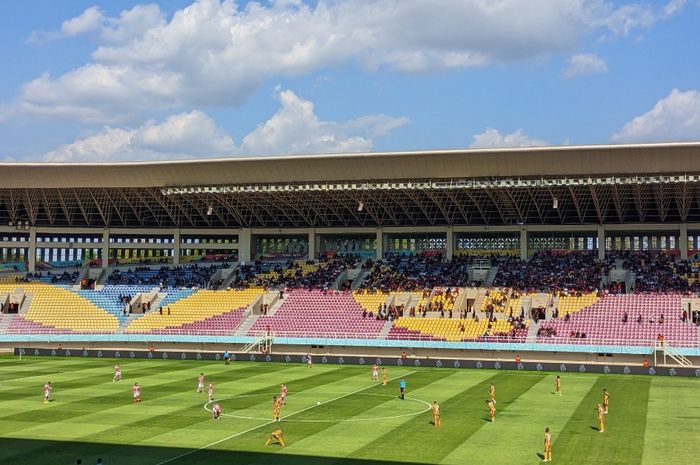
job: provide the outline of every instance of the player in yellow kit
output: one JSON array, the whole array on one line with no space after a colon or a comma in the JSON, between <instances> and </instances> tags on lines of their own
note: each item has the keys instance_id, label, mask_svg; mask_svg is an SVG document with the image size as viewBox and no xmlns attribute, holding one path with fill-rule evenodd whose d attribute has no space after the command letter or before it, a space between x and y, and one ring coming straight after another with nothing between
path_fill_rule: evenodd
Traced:
<instances>
[{"instance_id":1,"label":"player in yellow kit","mask_svg":"<svg viewBox=\"0 0 700 465\"><path fill-rule=\"evenodd\" d=\"M265 446L268 446L271 442L275 441L279 443L282 447L285 447L283 430L279 429L274 431L273 431L266 442Z\"/></svg>"},{"instance_id":2,"label":"player in yellow kit","mask_svg":"<svg viewBox=\"0 0 700 465\"><path fill-rule=\"evenodd\" d=\"M556 377L555 386L555 395L560 396L562 395L561 388L561 381L560 376L558 376Z\"/></svg>"},{"instance_id":3,"label":"player in yellow kit","mask_svg":"<svg viewBox=\"0 0 700 465\"><path fill-rule=\"evenodd\" d=\"M280 421L280 402L277 396L273 396L273 421Z\"/></svg>"},{"instance_id":4,"label":"player in yellow kit","mask_svg":"<svg viewBox=\"0 0 700 465\"><path fill-rule=\"evenodd\" d=\"M495 400L490 399L486 401L489 409L490 418L492 423L495 422L496 411Z\"/></svg>"},{"instance_id":5,"label":"player in yellow kit","mask_svg":"<svg viewBox=\"0 0 700 465\"><path fill-rule=\"evenodd\" d=\"M597 406L597 412L599 424L599 432L602 433L605 431L605 412L603 407L600 403Z\"/></svg>"},{"instance_id":6,"label":"player in yellow kit","mask_svg":"<svg viewBox=\"0 0 700 465\"><path fill-rule=\"evenodd\" d=\"M489 391L489 395L491 402L492 400L494 404L496 403L495 398L495 387L493 383L490 386Z\"/></svg>"},{"instance_id":7,"label":"player in yellow kit","mask_svg":"<svg viewBox=\"0 0 700 465\"><path fill-rule=\"evenodd\" d=\"M544 443L544 453L543 462L552 461L552 439L550 431L548 427L545 428Z\"/></svg>"},{"instance_id":8,"label":"player in yellow kit","mask_svg":"<svg viewBox=\"0 0 700 465\"><path fill-rule=\"evenodd\" d=\"M382 385L385 386L387 385L388 381L388 377L386 368L382 367Z\"/></svg>"},{"instance_id":9,"label":"player in yellow kit","mask_svg":"<svg viewBox=\"0 0 700 465\"><path fill-rule=\"evenodd\" d=\"M437 427L441 426L440 411L440 407L436 400L434 401L431 407L433 418L433 423L435 427Z\"/></svg>"},{"instance_id":10,"label":"player in yellow kit","mask_svg":"<svg viewBox=\"0 0 700 465\"><path fill-rule=\"evenodd\" d=\"M603 403L604 413L607 414L608 414L609 399L610 396L607 390L608 389L603 389Z\"/></svg>"}]
</instances>

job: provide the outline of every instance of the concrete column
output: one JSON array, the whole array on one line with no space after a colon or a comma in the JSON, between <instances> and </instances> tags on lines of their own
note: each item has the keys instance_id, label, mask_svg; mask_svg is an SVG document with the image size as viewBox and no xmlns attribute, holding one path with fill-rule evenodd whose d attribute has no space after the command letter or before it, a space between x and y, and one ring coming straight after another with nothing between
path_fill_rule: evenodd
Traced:
<instances>
[{"instance_id":1,"label":"concrete column","mask_svg":"<svg viewBox=\"0 0 700 465\"><path fill-rule=\"evenodd\" d=\"M32 273L35 272L36 258L36 227L31 226L29 230L29 245L27 261L28 261L28 271Z\"/></svg>"},{"instance_id":2,"label":"concrete column","mask_svg":"<svg viewBox=\"0 0 700 465\"><path fill-rule=\"evenodd\" d=\"M449 261L453 258L454 250L454 233L452 227L448 227L446 231L447 240L446 243L446 257Z\"/></svg>"},{"instance_id":3,"label":"concrete column","mask_svg":"<svg viewBox=\"0 0 700 465\"><path fill-rule=\"evenodd\" d=\"M680 259L688 259L688 228L686 223L682 223L680 226L679 241L680 239Z\"/></svg>"},{"instance_id":4,"label":"concrete column","mask_svg":"<svg viewBox=\"0 0 700 465\"><path fill-rule=\"evenodd\" d=\"M238 238L238 245L239 263L247 263L251 262L252 258L251 252L252 232L251 228L244 228L240 230Z\"/></svg>"},{"instance_id":5,"label":"concrete column","mask_svg":"<svg viewBox=\"0 0 700 465\"><path fill-rule=\"evenodd\" d=\"M317 236L314 228L310 228L308 234L308 258L314 260L316 259L317 251Z\"/></svg>"},{"instance_id":6,"label":"concrete column","mask_svg":"<svg viewBox=\"0 0 700 465\"><path fill-rule=\"evenodd\" d=\"M598 225L597 228L598 250L598 259L602 261L605 259L606 249L605 230L603 225Z\"/></svg>"},{"instance_id":7,"label":"concrete column","mask_svg":"<svg viewBox=\"0 0 700 465\"><path fill-rule=\"evenodd\" d=\"M375 258L380 261L383 257L384 251L384 240L383 229L381 228L377 228L376 237L376 256Z\"/></svg>"},{"instance_id":8,"label":"concrete column","mask_svg":"<svg viewBox=\"0 0 700 465\"><path fill-rule=\"evenodd\" d=\"M108 227L103 230L102 241L102 253L101 251L102 259L102 268L107 268L109 263L109 240L110 236Z\"/></svg>"},{"instance_id":9,"label":"concrete column","mask_svg":"<svg viewBox=\"0 0 700 465\"><path fill-rule=\"evenodd\" d=\"M520 260L528 260L528 236L526 227L522 225L520 232Z\"/></svg>"},{"instance_id":10,"label":"concrete column","mask_svg":"<svg viewBox=\"0 0 700 465\"><path fill-rule=\"evenodd\" d=\"M173 231L173 265L179 265L180 261L181 244L180 231L178 228Z\"/></svg>"}]
</instances>

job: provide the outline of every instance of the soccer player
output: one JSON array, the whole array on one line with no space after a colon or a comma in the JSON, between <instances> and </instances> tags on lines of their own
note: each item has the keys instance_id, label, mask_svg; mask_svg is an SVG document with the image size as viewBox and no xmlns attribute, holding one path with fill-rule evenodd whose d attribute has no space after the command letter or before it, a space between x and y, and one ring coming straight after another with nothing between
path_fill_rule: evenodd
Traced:
<instances>
[{"instance_id":1,"label":"soccer player","mask_svg":"<svg viewBox=\"0 0 700 465\"><path fill-rule=\"evenodd\" d=\"M493 383L491 383L490 386L489 390L489 394L490 400L494 402L495 405L495 387Z\"/></svg>"},{"instance_id":2,"label":"soccer player","mask_svg":"<svg viewBox=\"0 0 700 465\"><path fill-rule=\"evenodd\" d=\"M441 426L440 411L440 407L436 400L434 401L431 407L432 411L433 419L433 423L435 427L437 427Z\"/></svg>"},{"instance_id":3,"label":"soccer player","mask_svg":"<svg viewBox=\"0 0 700 465\"><path fill-rule=\"evenodd\" d=\"M378 381L379 372L379 368L377 364L375 363L372 368L372 381Z\"/></svg>"},{"instance_id":4,"label":"soccer player","mask_svg":"<svg viewBox=\"0 0 700 465\"><path fill-rule=\"evenodd\" d=\"M558 376L556 377L555 386L555 391L557 396L561 396L562 395L561 390L561 381L560 376Z\"/></svg>"},{"instance_id":5,"label":"soccer player","mask_svg":"<svg viewBox=\"0 0 700 465\"><path fill-rule=\"evenodd\" d=\"M405 380L402 378L401 377L399 385L400 389L400 398L403 400L405 400L405 396L406 384Z\"/></svg>"},{"instance_id":6,"label":"soccer player","mask_svg":"<svg viewBox=\"0 0 700 465\"><path fill-rule=\"evenodd\" d=\"M279 399L275 396L273 396L273 421L280 421L280 403Z\"/></svg>"},{"instance_id":7,"label":"soccer player","mask_svg":"<svg viewBox=\"0 0 700 465\"><path fill-rule=\"evenodd\" d=\"M603 389L603 403L604 413L607 414L608 414L609 399L610 396L607 390L608 389Z\"/></svg>"},{"instance_id":8,"label":"soccer player","mask_svg":"<svg viewBox=\"0 0 700 465\"><path fill-rule=\"evenodd\" d=\"M198 378L198 383L196 392L199 393L203 393L204 391L205 375L202 373L201 372Z\"/></svg>"},{"instance_id":9,"label":"soccer player","mask_svg":"<svg viewBox=\"0 0 700 465\"><path fill-rule=\"evenodd\" d=\"M221 418L221 408L219 404L218 403L214 403L216 404L213 404L212 409L213 419L217 420Z\"/></svg>"},{"instance_id":10,"label":"soccer player","mask_svg":"<svg viewBox=\"0 0 700 465\"><path fill-rule=\"evenodd\" d=\"M274 441L278 443L283 447L285 447L283 430L279 429L274 431L270 434L270 435L265 445L266 446L267 446L272 442Z\"/></svg>"},{"instance_id":11,"label":"soccer player","mask_svg":"<svg viewBox=\"0 0 700 465\"><path fill-rule=\"evenodd\" d=\"M388 381L388 377L386 368L383 367L382 370L382 385L385 386L387 385Z\"/></svg>"},{"instance_id":12,"label":"soccer player","mask_svg":"<svg viewBox=\"0 0 700 465\"><path fill-rule=\"evenodd\" d=\"M551 461L552 457L552 440L550 431L548 427L545 428L544 443L544 455L543 462Z\"/></svg>"},{"instance_id":13,"label":"soccer player","mask_svg":"<svg viewBox=\"0 0 700 465\"><path fill-rule=\"evenodd\" d=\"M208 396L209 402L213 401L214 391L214 386L213 382L210 382L208 386Z\"/></svg>"},{"instance_id":14,"label":"soccer player","mask_svg":"<svg viewBox=\"0 0 700 465\"><path fill-rule=\"evenodd\" d=\"M44 385L44 404L48 404L50 402L49 397L52 390L52 386L50 381Z\"/></svg>"},{"instance_id":15,"label":"soccer player","mask_svg":"<svg viewBox=\"0 0 700 465\"><path fill-rule=\"evenodd\" d=\"M603 407L600 403L597 406L597 412L599 424L599 432L602 433L605 431L605 412Z\"/></svg>"},{"instance_id":16,"label":"soccer player","mask_svg":"<svg viewBox=\"0 0 700 465\"><path fill-rule=\"evenodd\" d=\"M287 386L284 384L281 385L280 400L280 404L282 405L286 405Z\"/></svg>"},{"instance_id":17,"label":"soccer player","mask_svg":"<svg viewBox=\"0 0 700 465\"><path fill-rule=\"evenodd\" d=\"M495 404L495 400L490 399L486 401L489 409L490 418L492 423L495 422L496 409Z\"/></svg>"},{"instance_id":18,"label":"soccer player","mask_svg":"<svg viewBox=\"0 0 700 465\"><path fill-rule=\"evenodd\" d=\"M113 382L120 381L122 380L122 374L120 366L121 365L117 362L115 366L114 367L114 372Z\"/></svg>"},{"instance_id":19,"label":"soccer player","mask_svg":"<svg viewBox=\"0 0 700 465\"><path fill-rule=\"evenodd\" d=\"M312 368L313 364L312 360L312 356L309 352L307 355L307 366L308 368Z\"/></svg>"},{"instance_id":20,"label":"soccer player","mask_svg":"<svg viewBox=\"0 0 700 465\"><path fill-rule=\"evenodd\" d=\"M133 388L132 386L133 396L133 402L138 403L136 402L141 402L140 392L140 388L138 384L139 383L134 383Z\"/></svg>"}]
</instances>

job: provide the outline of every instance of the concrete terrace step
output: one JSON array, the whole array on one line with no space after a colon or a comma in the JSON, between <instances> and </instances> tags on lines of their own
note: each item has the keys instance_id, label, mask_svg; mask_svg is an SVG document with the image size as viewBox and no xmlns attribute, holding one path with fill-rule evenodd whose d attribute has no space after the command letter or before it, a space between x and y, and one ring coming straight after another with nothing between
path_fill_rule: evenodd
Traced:
<instances>
[{"instance_id":1,"label":"concrete terrace step","mask_svg":"<svg viewBox=\"0 0 700 465\"><path fill-rule=\"evenodd\" d=\"M234 332L241 334L246 334L252 327L261 315L257 315L252 313L250 313L242 323L238 327L234 329Z\"/></svg>"},{"instance_id":2,"label":"concrete terrace step","mask_svg":"<svg viewBox=\"0 0 700 465\"><path fill-rule=\"evenodd\" d=\"M537 339L537 333L539 328L539 324L536 324L532 319L528 328L528 333L526 338L526 342L529 343L535 343Z\"/></svg>"},{"instance_id":3,"label":"concrete terrace step","mask_svg":"<svg viewBox=\"0 0 700 465\"><path fill-rule=\"evenodd\" d=\"M16 314L0 314L0 334L5 334L8 328L13 320L16 316Z\"/></svg>"},{"instance_id":4,"label":"concrete terrace step","mask_svg":"<svg viewBox=\"0 0 700 465\"><path fill-rule=\"evenodd\" d=\"M386 321L379 334L378 338L381 339L386 339L388 336L391 329L393 325L393 321Z\"/></svg>"}]
</instances>

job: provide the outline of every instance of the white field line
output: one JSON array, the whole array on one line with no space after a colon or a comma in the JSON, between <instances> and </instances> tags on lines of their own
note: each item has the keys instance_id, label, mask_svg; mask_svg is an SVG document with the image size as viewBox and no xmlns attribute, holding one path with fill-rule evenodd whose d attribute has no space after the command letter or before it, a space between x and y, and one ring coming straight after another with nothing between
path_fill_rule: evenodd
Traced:
<instances>
[{"instance_id":1,"label":"white field line","mask_svg":"<svg viewBox=\"0 0 700 465\"><path fill-rule=\"evenodd\" d=\"M175 461L200 451L204 450L221 443L275 423L277 421L271 420L264 423L226 437L198 448L189 451L156 464L157 465L164 465ZM339 400L348 396L356 394L376 386L378 385L375 383L371 385L336 397L304 408L285 416L283 419L296 415L317 407ZM411 371L409 373L389 379L391 381L416 373L416 371Z\"/></svg>"}]
</instances>

